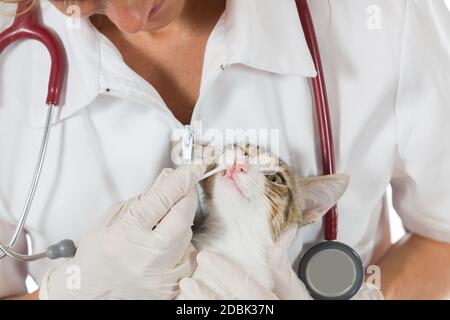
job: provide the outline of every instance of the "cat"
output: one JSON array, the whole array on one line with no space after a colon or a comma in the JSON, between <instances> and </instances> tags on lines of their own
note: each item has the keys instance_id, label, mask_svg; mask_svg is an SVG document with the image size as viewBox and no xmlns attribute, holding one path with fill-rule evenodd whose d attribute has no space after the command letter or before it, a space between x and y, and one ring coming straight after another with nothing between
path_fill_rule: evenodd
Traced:
<instances>
[{"instance_id":1,"label":"cat","mask_svg":"<svg viewBox=\"0 0 450 320\"><path fill-rule=\"evenodd\" d=\"M204 196L202 220L194 224L192 241L197 250L206 250L218 253L240 266L261 284L270 289L273 285L269 270L266 264L270 246L290 227L295 226L301 227L314 222L336 204L347 188L349 180L348 176L342 174L314 177L304 177L296 176L292 169L284 162L264 149L250 144L234 144L226 147L218 158L208 167L207 171L216 168L219 164L219 160L224 161L223 155L227 155L226 160L233 159L232 165L226 170L209 177L200 183ZM192 277L201 281L201 274L194 272ZM221 288L209 288L217 292Z\"/></svg>"}]
</instances>

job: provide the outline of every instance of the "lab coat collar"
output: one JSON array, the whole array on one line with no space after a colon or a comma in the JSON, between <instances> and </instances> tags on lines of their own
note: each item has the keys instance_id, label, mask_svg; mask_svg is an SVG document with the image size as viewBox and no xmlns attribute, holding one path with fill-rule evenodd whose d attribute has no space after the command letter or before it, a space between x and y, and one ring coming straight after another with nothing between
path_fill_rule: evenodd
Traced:
<instances>
[{"instance_id":1,"label":"lab coat collar","mask_svg":"<svg viewBox=\"0 0 450 320\"><path fill-rule=\"evenodd\" d=\"M90 104L98 95L100 91L99 76L100 65L99 52L99 44L97 32L87 19L82 19L79 21L73 21L58 10L47 0L43 0L38 2L41 7L43 23L57 33L64 47L68 64L64 90L62 96L62 101L60 106L58 106L54 115L53 124L57 123L64 119L69 117L84 107ZM35 47L33 54L34 61L32 74L34 87L32 100L34 105L39 107L32 107L31 122L33 127L40 128L44 127L46 112L42 106L47 92L47 87L50 64L47 51L41 47Z\"/></svg>"},{"instance_id":2,"label":"lab coat collar","mask_svg":"<svg viewBox=\"0 0 450 320\"><path fill-rule=\"evenodd\" d=\"M235 63L241 63L257 69L285 75L294 75L308 77L316 77L316 72L311 55L304 36L294 0L228 0L225 15L226 46L230 64Z\"/></svg>"},{"instance_id":3,"label":"lab coat collar","mask_svg":"<svg viewBox=\"0 0 450 320\"><path fill-rule=\"evenodd\" d=\"M65 89L63 93L63 100L54 117L53 124L57 124L87 106L101 94L106 94L135 101L141 104L152 105L161 104L161 99L155 89L126 65L120 53L109 40L94 27L88 18L81 19L78 25L72 25L73 21L59 11L47 0L41 0L40 5L44 23L58 34L65 48L68 66ZM41 63L34 63L33 82L36 88L33 92L33 104L41 106L46 94L49 68L43 67ZM46 113L44 108L32 108L32 127L43 128L45 121ZM35 54L35 61L48 60L48 53L40 47Z\"/></svg>"},{"instance_id":4,"label":"lab coat collar","mask_svg":"<svg viewBox=\"0 0 450 320\"><path fill-rule=\"evenodd\" d=\"M57 123L69 117L92 102L99 94L104 93L130 99L149 105L161 104L160 96L151 85L127 67L117 49L94 27L88 19L80 19L78 27L72 28L69 18L56 9L48 0L41 0L40 4L44 23L57 32L66 50L67 59L69 63L62 104L56 113L53 123ZM317 75L298 17L294 1L283 0L279 1L267 0L228 0L226 10L223 16L227 64L241 63L250 67L279 74L312 77ZM41 63L34 63L32 75L35 85L33 92L33 105L42 106L46 94L49 68ZM33 127L43 128L46 113L43 107L34 107L31 115ZM48 61L48 53L41 49L33 54L34 61ZM298 29L291 26L298 25Z\"/></svg>"}]
</instances>

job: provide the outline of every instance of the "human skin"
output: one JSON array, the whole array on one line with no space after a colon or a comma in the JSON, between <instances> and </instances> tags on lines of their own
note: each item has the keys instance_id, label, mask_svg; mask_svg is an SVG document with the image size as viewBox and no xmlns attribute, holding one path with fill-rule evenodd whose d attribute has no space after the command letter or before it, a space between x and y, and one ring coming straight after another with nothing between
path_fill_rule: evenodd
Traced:
<instances>
[{"instance_id":1,"label":"human skin","mask_svg":"<svg viewBox=\"0 0 450 320\"><path fill-rule=\"evenodd\" d=\"M390 247L387 252L380 260L375 262L381 269L381 288L385 299L450 299L450 244L445 243L432 240L428 238L413 234L406 234L404 237Z\"/></svg>"},{"instance_id":2,"label":"human skin","mask_svg":"<svg viewBox=\"0 0 450 320\"><path fill-rule=\"evenodd\" d=\"M207 40L225 5L225 0L166 0L156 14L150 16L151 9L160 4L161 0L117 0L111 1L85 0L69 2L79 5L83 16L92 16L93 24L114 43L122 54L126 63L136 72L154 86L173 113L181 122L188 123L193 109L198 98L204 52ZM386 299L450 299L450 245L413 234L407 234L399 241L393 245L389 243L382 257L373 262L381 267L381 289ZM65 12L66 1L52 1L57 8ZM15 298L37 299L39 295L35 294Z\"/></svg>"}]
</instances>

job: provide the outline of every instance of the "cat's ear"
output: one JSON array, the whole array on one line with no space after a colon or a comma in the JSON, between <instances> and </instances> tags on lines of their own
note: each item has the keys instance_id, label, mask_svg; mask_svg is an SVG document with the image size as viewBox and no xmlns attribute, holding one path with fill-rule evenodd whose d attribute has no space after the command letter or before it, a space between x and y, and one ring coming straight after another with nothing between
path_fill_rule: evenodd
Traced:
<instances>
[{"instance_id":1,"label":"cat's ear","mask_svg":"<svg viewBox=\"0 0 450 320\"><path fill-rule=\"evenodd\" d=\"M331 175L315 177L298 177L296 182L297 186L298 198L300 201L299 205L303 215L302 220L302 224L304 225L312 223L325 214L328 210L334 206L344 193L348 186L349 180L349 176L342 174L334 174L336 175Z\"/></svg>"}]
</instances>

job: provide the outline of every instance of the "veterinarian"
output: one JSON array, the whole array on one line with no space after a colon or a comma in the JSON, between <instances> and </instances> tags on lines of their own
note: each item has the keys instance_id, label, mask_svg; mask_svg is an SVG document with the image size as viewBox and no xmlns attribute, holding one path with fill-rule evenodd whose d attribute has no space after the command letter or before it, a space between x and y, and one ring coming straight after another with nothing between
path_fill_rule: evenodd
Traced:
<instances>
[{"instance_id":1,"label":"veterinarian","mask_svg":"<svg viewBox=\"0 0 450 320\"><path fill-rule=\"evenodd\" d=\"M52 121L45 166L24 231L14 245L15 252L36 253L63 239L74 239L78 248L74 258L21 263L9 258L0 259L0 297L31 299L172 299L181 291L193 298L212 297L199 284L189 279L196 264L210 270L211 278L224 283L225 298L265 298L300 299L309 297L290 265L297 264L303 250L323 238L320 221L297 233L292 241L274 248L274 291L267 290L247 276L240 268L212 253L198 253L190 243L192 222L198 205L194 187L206 169L201 165L162 170L172 167L170 138L173 131L200 120L205 129L279 129L280 154L301 176L319 175L320 159L309 80L316 75L293 0L188 0L38 1L45 25L54 30L62 41L67 55L68 71L62 102ZM381 266L381 291L386 299L410 298L439 299L450 298L450 130L450 16L442 0L310 0L328 87L338 172L349 174L351 183L340 203L339 238L359 252L365 265L374 264ZM0 243L9 243L26 197L46 119L45 99L50 63L47 52L39 42L29 41L12 45L0 55ZM392 185L392 200L407 232L399 242L390 242L386 189ZM29 275L40 285L40 290L28 295L24 284ZM1 13L0 30L9 27L15 16ZM2 12L11 12L12 1L1 1ZM81 20L67 18L66 14L81 14Z\"/></svg>"}]
</instances>

